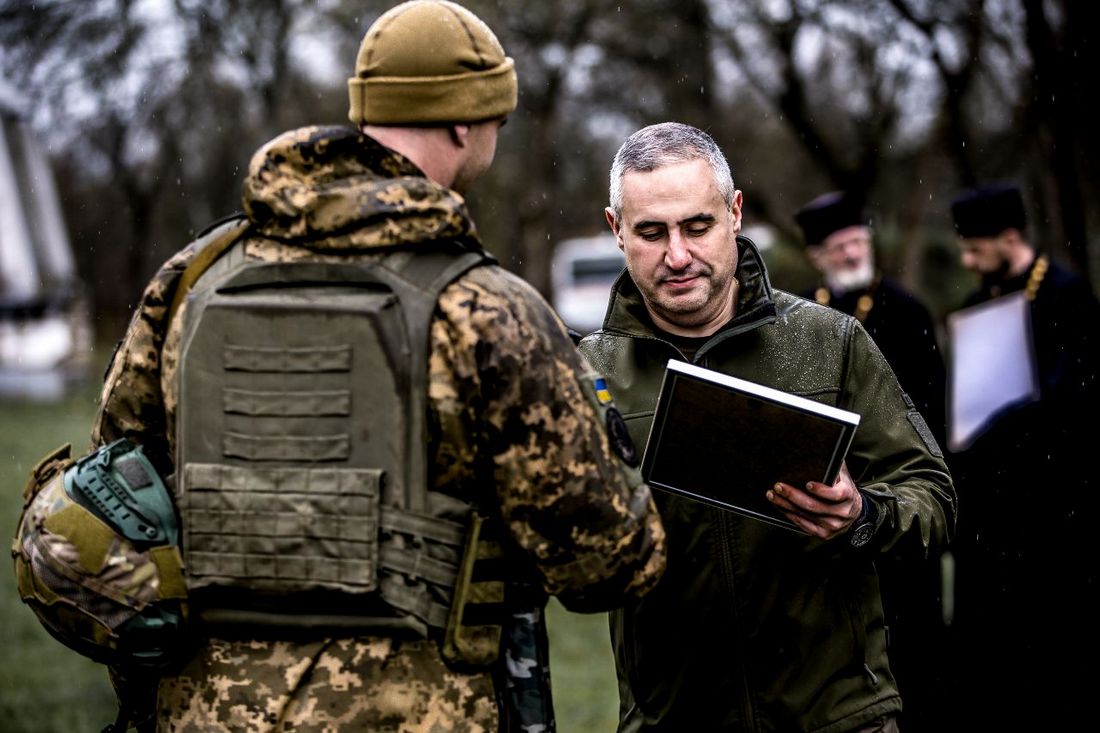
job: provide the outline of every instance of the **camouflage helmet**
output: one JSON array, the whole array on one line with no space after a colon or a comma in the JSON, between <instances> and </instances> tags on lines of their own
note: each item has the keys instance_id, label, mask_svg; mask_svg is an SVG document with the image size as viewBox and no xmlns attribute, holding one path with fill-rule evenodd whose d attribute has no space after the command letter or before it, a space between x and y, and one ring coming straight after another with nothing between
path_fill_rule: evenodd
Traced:
<instances>
[{"instance_id":1,"label":"camouflage helmet","mask_svg":"<svg viewBox=\"0 0 1100 733\"><path fill-rule=\"evenodd\" d=\"M172 661L182 644L187 608L177 521L169 491L139 447L124 439L103 447L74 463L69 457L70 448L67 444L44 459L33 472L24 495L25 503L12 548L17 584L21 599L31 608L48 632L67 646L99 662L127 669L160 669Z\"/></svg>"}]
</instances>

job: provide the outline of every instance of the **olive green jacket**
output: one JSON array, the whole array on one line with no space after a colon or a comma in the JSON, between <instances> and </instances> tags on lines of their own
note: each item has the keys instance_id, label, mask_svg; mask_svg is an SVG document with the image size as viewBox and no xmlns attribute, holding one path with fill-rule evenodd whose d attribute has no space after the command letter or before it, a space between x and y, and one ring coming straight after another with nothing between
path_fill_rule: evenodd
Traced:
<instances>
[{"instance_id":1,"label":"olive green jacket","mask_svg":"<svg viewBox=\"0 0 1100 733\"><path fill-rule=\"evenodd\" d=\"M879 511L877 529L870 544L856 551L846 534L827 542L660 491L656 495L668 538L667 571L653 592L612 614L612 633L620 685L623 731L851 731L899 710L902 703L887 660L886 636L874 562L877 552L928 553L946 546L954 527L956 496L942 452L866 331L850 316L771 288L763 262L751 241L740 237L739 291L736 316L697 351L694 363L859 413L862 419L846 461L854 480ZM581 351L605 375L637 445L645 444L665 363L684 356L656 332L634 283L625 272L614 286L603 328L582 341ZM731 436L730 476L736 477L736 436Z\"/></svg>"}]
</instances>

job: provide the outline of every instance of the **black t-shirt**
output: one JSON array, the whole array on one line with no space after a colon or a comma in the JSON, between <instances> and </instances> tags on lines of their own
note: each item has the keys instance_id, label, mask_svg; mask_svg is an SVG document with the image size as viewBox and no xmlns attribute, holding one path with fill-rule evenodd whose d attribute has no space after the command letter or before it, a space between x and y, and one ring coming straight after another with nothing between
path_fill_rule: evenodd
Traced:
<instances>
[{"instance_id":1,"label":"black t-shirt","mask_svg":"<svg viewBox=\"0 0 1100 733\"><path fill-rule=\"evenodd\" d=\"M680 351L688 362L692 362L695 355L702 346L715 335L713 334L701 337L689 337L672 334L655 327L654 328L656 335L672 344Z\"/></svg>"}]
</instances>

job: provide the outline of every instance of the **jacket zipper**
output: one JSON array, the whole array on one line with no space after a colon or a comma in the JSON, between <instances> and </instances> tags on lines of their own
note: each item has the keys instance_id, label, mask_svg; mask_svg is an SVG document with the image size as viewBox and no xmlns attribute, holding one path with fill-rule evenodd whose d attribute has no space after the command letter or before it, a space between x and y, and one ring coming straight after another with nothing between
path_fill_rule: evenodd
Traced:
<instances>
[{"instance_id":1,"label":"jacket zipper","mask_svg":"<svg viewBox=\"0 0 1100 733\"><path fill-rule=\"evenodd\" d=\"M733 550L732 552L733 529L731 525L732 520L726 510L714 509L718 514L718 532L723 575L727 584L730 600L730 607L733 618L735 658L739 660L738 673L741 684L742 708L744 712L743 718L743 730L749 733L757 730L757 726L748 675L748 661L737 603L737 588L735 580ZM709 369L709 360L703 357L703 352L707 350L705 346L696 355L695 364ZM736 331L750 330L746 328Z\"/></svg>"},{"instance_id":2,"label":"jacket zipper","mask_svg":"<svg viewBox=\"0 0 1100 733\"><path fill-rule=\"evenodd\" d=\"M720 509L714 509L718 514L719 541L723 573L728 589L730 600L730 607L733 618L735 658L739 660L738 673L741 683L742 707L744 712L743 730L749 732L756 731L757 727L747 671L748 661L737 606L737 596L733 566L733 558L731 548L732 530L728 513Z\"/></svg>"}]
</instances>

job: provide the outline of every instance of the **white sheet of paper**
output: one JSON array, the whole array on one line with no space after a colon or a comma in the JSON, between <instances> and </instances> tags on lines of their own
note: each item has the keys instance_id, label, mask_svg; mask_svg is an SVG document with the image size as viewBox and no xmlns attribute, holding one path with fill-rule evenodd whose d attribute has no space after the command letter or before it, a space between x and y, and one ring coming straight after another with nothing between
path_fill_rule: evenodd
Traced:
<instances>
[{"instance_id":1,"label":"white sheet of paper","mask_svg":"<svg viewBox=\"0 0 1100 733\"><path fill-rule=\"evenodd\" d=\"M993 417L1007 407L1038 399L1039 393L1031 334L1030 305L1023 292L1017 292L950 314L947 319L951 359L950 371L949 446L951 450L963 450L990 425Z\"/></svg>"}]
</instances>

